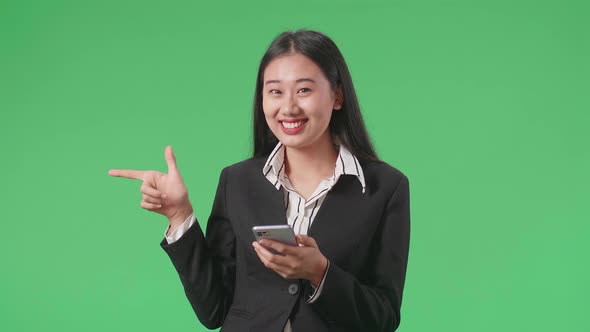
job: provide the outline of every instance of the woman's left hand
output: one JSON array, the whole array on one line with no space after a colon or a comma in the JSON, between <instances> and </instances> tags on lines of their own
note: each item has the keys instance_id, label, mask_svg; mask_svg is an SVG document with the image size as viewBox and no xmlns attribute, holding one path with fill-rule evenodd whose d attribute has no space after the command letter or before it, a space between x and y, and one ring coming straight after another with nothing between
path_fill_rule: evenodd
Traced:
<instances>
[{"instance_id":1,"label":"woman's left hand","mask_svg":"<svg viewBox=\"0 0 590 332\"><path fill-rule=\"evenodd\" d=\"M252 242L253 246L262 263L268 268L273 270L284 278L289 279L305 279L310 281L314 287L318 286L322 279L327 267L327 258L321 253L315 240L311 237L304 235L296 235L299 246L294 246L267 239L263 239L258 242ZM271 248L285 256L274 254L267 249Z\"/></svg>"}]
</instances>

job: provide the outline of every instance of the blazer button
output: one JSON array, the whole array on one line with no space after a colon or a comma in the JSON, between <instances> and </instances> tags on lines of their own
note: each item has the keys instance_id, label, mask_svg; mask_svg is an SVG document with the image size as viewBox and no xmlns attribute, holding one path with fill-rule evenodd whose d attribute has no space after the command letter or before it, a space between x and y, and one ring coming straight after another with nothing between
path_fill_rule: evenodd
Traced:
<instances>
[{"instance_id":1,"label":"blazer button","mask_svg":"<svg viewBox=\"0 0 590 332\"><path fill-rule=\"evenodd\" d=\"M291 295L293 295L297 294L298 290L299 290L299 286L298 285L294 283L289 286L288 291Z\"/></svg>"}]
</instances>

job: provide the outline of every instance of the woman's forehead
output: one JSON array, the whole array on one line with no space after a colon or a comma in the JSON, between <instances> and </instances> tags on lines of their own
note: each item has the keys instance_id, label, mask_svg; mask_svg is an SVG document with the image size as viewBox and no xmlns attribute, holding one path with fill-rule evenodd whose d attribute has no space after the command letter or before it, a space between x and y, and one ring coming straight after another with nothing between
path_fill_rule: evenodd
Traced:
<instances>
[{"instance_id":1,"label":"woman's forehead","mask_svg":"<svg viewBox=\"0 0 590 332\"><path fill-rule=\"evenodd\" d=\"M307 57L298 53L277 57L270 62L265 69L264 74L264 82L271 81L275 83L282 82L294 82L305 79L310 79L316 82L325 78L320 67Z\"/></svg>"}]
</instances>

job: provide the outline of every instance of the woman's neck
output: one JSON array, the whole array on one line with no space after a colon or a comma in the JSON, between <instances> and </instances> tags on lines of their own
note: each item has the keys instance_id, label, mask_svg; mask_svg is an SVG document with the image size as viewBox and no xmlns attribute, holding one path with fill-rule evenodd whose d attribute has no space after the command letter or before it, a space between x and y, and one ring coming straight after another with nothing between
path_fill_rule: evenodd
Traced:
<instances>
[{"instance_id":1,"label":"woman's neck","mask_svg":"<svg viewBox=\"0 0 590 332\"><path fill-rule=\"evenodd\" d=\"M326 178L333 175L335 165L338 154L333 142L328 131L325 136L319 139L313 145L303 148L291 148L286 146L285 157L286 175L290 178L298 178L302 176L314 178Z\"/></svg>"}]
</instances>

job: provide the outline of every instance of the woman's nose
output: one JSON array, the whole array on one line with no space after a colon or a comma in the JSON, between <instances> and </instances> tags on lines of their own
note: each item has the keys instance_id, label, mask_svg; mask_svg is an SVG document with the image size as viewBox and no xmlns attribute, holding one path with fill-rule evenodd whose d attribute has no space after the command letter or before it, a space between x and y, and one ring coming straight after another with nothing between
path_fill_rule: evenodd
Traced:
<instances>
[{"instance_id":1,"label":"woman's nose","mask_svg":"<svg viewBox=\"0 0 590 332\"><path fill-rule=\"evenodd\" d=\"M281 114L286 115L299 114L301 111L297 104L297 103L294 97L290 95L286 95L283 101L283 103L281 109Z\"/></svg>"}]
</instances>

